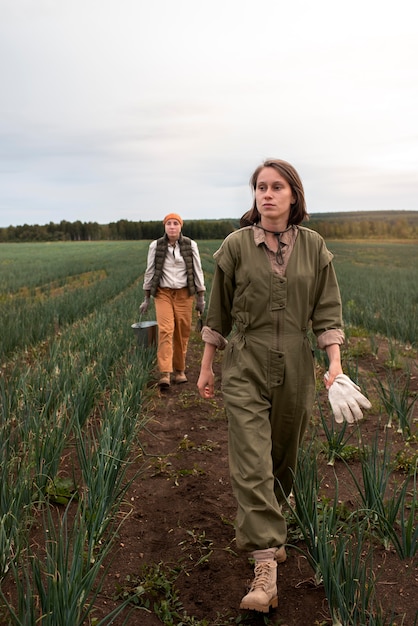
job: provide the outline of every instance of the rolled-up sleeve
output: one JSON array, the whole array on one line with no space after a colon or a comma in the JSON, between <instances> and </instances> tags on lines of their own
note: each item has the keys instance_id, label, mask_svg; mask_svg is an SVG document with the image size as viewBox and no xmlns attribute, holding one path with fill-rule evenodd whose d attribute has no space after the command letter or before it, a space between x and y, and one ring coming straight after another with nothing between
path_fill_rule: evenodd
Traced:
<instances>
[{"instance_id":1,"label":"rolled-up sleeve","mask_svg":"<svg viewBox=\"0 0 418 626\"><path fill-rule=\"evenodd\" d=\"M324 332L317 337L318 347L323 350L325 350L327 346L335 344L342 345L345 341L345 337L344 332L340 329L332 329Z\"/></svg>"},{"instance_id":2,"label":"rolled-up sleeve","mask_svg":"<svg viewBox=\"0 0 418 626\"><path fill-rule=\"evenodd\" d=\"M223 350L226 346L228 342L221 334L207 326L204 326L201 333L202 338L204 342L213 345L220 350Z\"/></svg>"}]
</instances>

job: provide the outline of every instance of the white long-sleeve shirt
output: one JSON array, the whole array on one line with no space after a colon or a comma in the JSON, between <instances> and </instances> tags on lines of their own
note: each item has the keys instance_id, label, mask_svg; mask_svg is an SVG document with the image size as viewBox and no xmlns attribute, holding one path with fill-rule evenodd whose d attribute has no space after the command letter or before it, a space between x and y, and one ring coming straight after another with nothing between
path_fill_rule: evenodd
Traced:
<instances>
[{"instance_id":1,"label":"white long-sleeve shirt","mask_svg":"<svg viewBox=\"0 0 418 626\"><path fill-rule=\"evenodd\" d=\"M186 264L180 252L180 246L176 243L172 245L169 242L159 285L159 287L164 288L178 289L187 287L187 277ZM196 288L196 292L205 292L204 278L198 246L194 240L191 240L191 245L193 258L194 278ZM147 267L144 276L143 290L148 292L151 288L152 280L155 270L155 257L157 240L153 240L149 247L147 261Z\"/></svg>"}]
</instances>

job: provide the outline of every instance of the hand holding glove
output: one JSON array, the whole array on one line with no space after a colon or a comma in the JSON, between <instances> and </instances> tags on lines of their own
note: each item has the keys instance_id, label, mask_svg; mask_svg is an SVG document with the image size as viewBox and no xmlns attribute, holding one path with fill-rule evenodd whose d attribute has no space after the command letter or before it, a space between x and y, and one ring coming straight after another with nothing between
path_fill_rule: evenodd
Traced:
<instances>
[{"instance_id":1,"label":"hand holding glove","mask_svg":"<svg viewBox=\"0 0 418 626\"><path fill-rule=\"evenodd\" d=\"M196 303L195 309L202 315L203 314L205 309L205 305L204 292L201 292L197 294Z\"/></svg>"},{"instance_id":2,"label":"hand holding glove","mask_svg":"<svg viewBox=\"0 0 418 626\"><path fill-rule=\"evenodd\" d=\"M146 296L143 301L139 308L140 314L143 315L146 313L149 307L150 301L150 297Z\"/></svg>"},{"instance_id":3,"label":"hand holding glove","mask_svg":"<svg viewBox=\"0 0 418 626\"><path fill-rule=\"evenodd\" d=\"M335 379L328 391L328 396L332 411L337 423L342 423L344 419L349 423L362 419L363 415L361 408L366 409L371 409L371 402L360 392L360 387L355 384L346 374L339 374Z\"/></svg>"}]
</instances>

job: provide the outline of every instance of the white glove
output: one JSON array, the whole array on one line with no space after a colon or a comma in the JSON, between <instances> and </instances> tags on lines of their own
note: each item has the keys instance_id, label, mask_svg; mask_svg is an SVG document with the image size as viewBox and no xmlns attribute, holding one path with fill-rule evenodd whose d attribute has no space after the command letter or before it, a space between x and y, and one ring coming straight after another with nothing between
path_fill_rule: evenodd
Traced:
<instances>
[{"instance_id":1,"label":"white glove","mask_svg":"<svg viewBox=\"0 0 418 626\"><path fill-rule=\"evenodd\" d=\"M150 301L150 299L147 295L139 308L140 314L142 315L146 313L149 307Z\"/></svg>"},{"instance_id":2,"label":"white glove","mask_svg":"<svg viewBox=\"0 0 418 626\"><path fill-rule=\"evenodd\" d=\"M332 411L337 423L342 423L344 419L350 424L361 419L363 415L361 408L366 409L371 409L371 402L360 392L360 387L355 384L346 374L339 374L335 379L328 391L328 396Z\"/></svg>"},{"instance_id":3,"label":"white glove","mask_svg":"<svg viewBox=\"0 0 418 626\"><path fill-rule=\"evenodd\" d=\"M197 294L196 303L195 309L201 314L203 314L205 309L205 303L204 294L201 292Z\"/></svg>"}]
</instances>

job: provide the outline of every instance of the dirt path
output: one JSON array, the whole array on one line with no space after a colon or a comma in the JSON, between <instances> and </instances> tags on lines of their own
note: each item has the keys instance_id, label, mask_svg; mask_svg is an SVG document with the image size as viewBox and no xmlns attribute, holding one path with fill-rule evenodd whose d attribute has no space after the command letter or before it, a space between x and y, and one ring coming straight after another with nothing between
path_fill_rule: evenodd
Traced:
<instances>
[{"instance_id":1,"label":"dirt path","mask_svg":"<svg viewBox=\"0 0 418 626\"><path fill-rule=\"evenodd\" d=\"M318 626L330 624L324 589L313 584L312 571L300 551L289 547L287 562L278 567L279 607L266 618L257 614L239 612L239 603L252 576L252 568L246 556L235 551L233 523L236 508L229 483L227 454L227 424L219 388L215 400L207 403L198 397L196 386L202 349L199 338L194 337L189 348L188 383L172 387L162 394L154 387L147 404L150 421L139 442L138 453L132 471L141 470L128 492L131 513L121 528L120 543L104 592L99 599L99 612L112 606L116 585L127 594L142 581L152 579L154 587L160 589L159 598L167 598L170 613L187 614L189 620L183 623L215 625L232 624L279 624L283 626ZM412 626L418 607L416 592L418 581L417 560L401 561L393 551L385 551L377 544L374 555L375 570L379 577L379 598L387 608L387 617L393 609L395 615L408 614L403 626ZM149 626L180 623L180 617L166 622L154 613L136 609L127 623ZM349 505L354 503L353 486L344 474L344 468L341 463L337 469L341 500ZM383 442L383 430L376 415L369 415L362 423L362 436L371 439L379 431ZM335 471L323 463L324 490L333 498L335 486ZM370 355L366 355L362 365L370 369ZM219 358L214 368L219 377L220 365Z\"/></svg>"}]
</instances>

